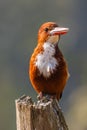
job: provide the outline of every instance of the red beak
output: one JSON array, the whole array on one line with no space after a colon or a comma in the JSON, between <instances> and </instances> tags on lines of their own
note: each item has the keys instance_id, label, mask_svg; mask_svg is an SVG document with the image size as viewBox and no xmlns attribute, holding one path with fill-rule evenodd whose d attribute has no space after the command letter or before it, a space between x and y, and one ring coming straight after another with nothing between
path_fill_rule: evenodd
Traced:
<instances>
[{"instance_id":1,"label":"red beak","mask_svg":"<svg viewBox=\"0 0 87 130\"><path fill-rule=\"evenodd\" d=\"M50 35L61 35L66 34L69 30L69 28L59 27L58 27L54 28L54 29L50 31Z\"/></svg>"}]
</instances>

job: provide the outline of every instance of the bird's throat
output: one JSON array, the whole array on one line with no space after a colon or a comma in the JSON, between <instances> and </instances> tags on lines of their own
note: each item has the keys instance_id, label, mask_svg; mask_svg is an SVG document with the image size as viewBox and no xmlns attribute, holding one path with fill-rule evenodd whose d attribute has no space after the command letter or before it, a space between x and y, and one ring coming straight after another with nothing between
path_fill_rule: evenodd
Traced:
<instances>
[{"instance_id":1,"label":"bird's throat","mask_svg":"<svg viewBox=\"0 0 87 130\"><path fill-rule=\"evenodd\" d=\"M49 43L55 44L58 43L60 36L58 35L52 35L54 36L50 36L47 41Z\"/></svg>"}]
</instances>

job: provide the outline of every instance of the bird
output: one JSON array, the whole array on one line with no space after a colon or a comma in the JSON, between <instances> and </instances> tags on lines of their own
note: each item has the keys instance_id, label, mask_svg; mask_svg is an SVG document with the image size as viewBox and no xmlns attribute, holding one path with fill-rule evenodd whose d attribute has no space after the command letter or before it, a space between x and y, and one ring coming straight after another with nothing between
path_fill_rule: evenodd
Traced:
<instances>
[{"instance_id":1,"label":"bird","mask_svg":"<svg viewBox=\"0 0 87 130\"><path fill-rule=\"evenodd\" d=\"M62 53L59 48L59 42L61 35L66 34L69 30L69 28L61 27L60 28L56 22L45 22L47 23L43 23L39 29L37 39L37 44L31 56L29 63L29 75L31 83L33 87L38 94L41 93L42 95L46 94L51 95L55 95L55 98L59 101L62 95L64 89L68 80L69 76L68 66L66 61Z\"/></svg>"}]
</instances>

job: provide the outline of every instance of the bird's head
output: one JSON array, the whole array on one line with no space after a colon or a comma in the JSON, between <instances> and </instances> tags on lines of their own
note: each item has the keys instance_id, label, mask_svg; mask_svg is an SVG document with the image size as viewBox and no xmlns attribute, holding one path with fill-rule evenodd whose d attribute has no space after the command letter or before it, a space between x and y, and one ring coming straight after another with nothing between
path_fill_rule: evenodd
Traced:
<instances>
[{"instance_id":1,"label":"bird's head","mask_svg":"<svg viewBox=\"0 0 87 130\"><path fill-rule=\"evenodd\" d=\"M47 22L43 24L40 28L38 34L38 43L42 44L41 43L44 44L42 43L49 42L53 44L57 43L59 41L60 37L60 35L66 34L68 32L69 28L60 27L54 22Z\"/></svg>"}]
</instances>

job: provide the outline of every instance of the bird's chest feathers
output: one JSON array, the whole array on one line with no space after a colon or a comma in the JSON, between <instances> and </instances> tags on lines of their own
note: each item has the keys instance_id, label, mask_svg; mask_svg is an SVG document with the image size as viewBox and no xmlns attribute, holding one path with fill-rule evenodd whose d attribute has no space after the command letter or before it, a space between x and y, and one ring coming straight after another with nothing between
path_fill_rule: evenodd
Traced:
<instances>
[{"instance_id":1,"label":"bird's chest feathers","mask_svg":"<svg viewBox=\"0 0 87 130\"><path fill-rule=\"evenodd\" d=\"M45 77L47 78L51 76L51 75L54 71L55 70L56 70L57 65L58 67L58 62L54 56L55 54L55 48L54 44L49 43L45 42L47 43L44 43L43 48L44 51L40 53L36 56L36 60L35 64L39 70L40 71L40 75L41 74Z\"/></svg>"}]
</instances>

